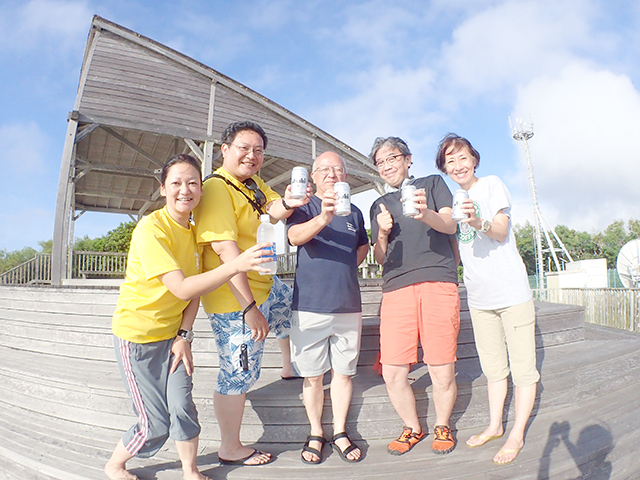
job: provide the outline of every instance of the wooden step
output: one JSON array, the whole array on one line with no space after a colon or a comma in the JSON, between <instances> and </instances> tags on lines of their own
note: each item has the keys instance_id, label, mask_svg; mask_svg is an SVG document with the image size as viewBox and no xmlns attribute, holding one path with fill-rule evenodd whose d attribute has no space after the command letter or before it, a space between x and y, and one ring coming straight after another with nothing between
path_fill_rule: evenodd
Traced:
<instances>
[{"instance_id":1,"label":"wooden step","mask_svg":"<svg viewBox=\"0 0 640 480\"><path fill-rule=\"evenodd\" d=\"M388 478L400 469L404 478L423 478L424 471L438 478L534 478L548 463L550 478L582 478L579 467L586 469L600 457L614 464L613 478L632 478L629 472L637 472L640 464L635 451L640 435L637 427L640 408L640 393L637 384L627 382L624 387L616 390L610 388L602 395L592 395L579 403L567 404L560 408L538 408L527 434L527 444L513 465L495 467L490 459L500 445L499 441L477 449L468 449L463 443L470 435L477 432L477 427L458 429L457 434L460 444L452 454L442 457L430 454L430 436L404 457L392 457L385 452L387 440L366 439L359 442L367 454L362 464L346 465L334 453L321 465L312 469L299 461L300 444L260 444L264 449L279 453L276 462L259 470L260 478L303 478L310 479L336 475L342 478ZM39 472L48 472L52 477L27 477L32 478L103 478L101 469L120 434L116 430L87 426L78 426L70 422L60 422L16 407L0 409L0 431L2 435L1 447L20 451L20 465L50 465ZM203 440L199 458L204 472L218 478L238 479L255 478L253 470L217 466L216 443ZM159 472L157 478L178 479L180 475L174 447L168 445L155 458L146 460L135 460L132 465L146 467L133 473ZM550 451L544 451L550 439L553 423L570 422L569 441L579 448L572 454L562 442ZM560 357L574 355L561 345L556 353ZM591 348L605 351L611 345L596 342ZM14 418L25 418L24 425L15 425ZM542 401L553 393L546 388ZM552 374L543 372L543 379ZM205 424L203 434L210 427Z\"/></svg>"},{"instance_id":2,"label":"wooden step","mask_svg":"<svg viewBox=\"0 0 640 480\"><path fill-rule=\"evenodd\" d=\"M452 454L440 459L431 453L429 438L408 455L397 458L386 454L386 443L399 434L401 422L390 403L382 379L371 368L378 353L380 282L372 281L361 287L368 314L364 319L362 348L346 430L367 450L367 458L358 465L347 465L333 454L319 467L304 466L299 459L299 448L309 430L301 396L302 380L284 381L279 378L280 352L272 335L265 343L264 366L260 380L247 396L241 439L279 454L276 462L257 471L261 478L312 478L334 475L346 478L389 478L401 471L404 478L424 478L424 472L445 478L536 478L537 470L548 467L553 478L578 478L581 467L599 456L616 463L612 478L630 478L615 473L619 465L626 474L640 471L640 461L631 449L640 439L640 386L640 336L619 332L609 335L605 329L585 328L583 308L536 302L538 363L542 378L525 448L514 465L494 467L491 458L498 446L471 450L462 445ZM56 479L103 478L102 468L117 440L135 420L115 362L110 325L118 290L0 287L0 320L5 330L0 339L0 467L8 472L2 478ZM199 461L213 478L255 478L255 470L215 466L219 431L213 410L212 395L217 373L216 347L207 318L201 309L196 322L194 396L203 428ZM462 442L488 423L486 379L482 376L475 349L464 287L460 288L462 307L457 366L458 395L451 421ZM181 479L174 446L168 444L154 459L132 461L134 472L145 478L154 473L158 480ZM410 373L422 423L430 430L435 422L430 379L425 366L418 363ZM570 421L570 440L581 447L578 455L569 453L564 444L545 454L551 424ZM328 435L331 431L330 404L327 393L323 421ZM510 390L505 420L512 424L515 404ZM579 432L591 428L600 433L599 440L579 438ZM607 427L615 445L605 442Z\"/></svg>"}]
</instances>

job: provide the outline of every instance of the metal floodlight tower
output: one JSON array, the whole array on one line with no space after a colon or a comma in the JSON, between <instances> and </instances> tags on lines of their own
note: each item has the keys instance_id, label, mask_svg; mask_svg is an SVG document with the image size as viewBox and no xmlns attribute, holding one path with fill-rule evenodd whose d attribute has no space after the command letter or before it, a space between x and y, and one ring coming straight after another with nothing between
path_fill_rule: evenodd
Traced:
<instances>
[{"instance_id":1,"label":"metal floodlight tower","mask_svg":"<svg viewBox=\"0 0 640 480\"><path fill-rule=\"evenodd\" d=\"M556 267L557 272L561 270L559 261L550 234L551 233L570 262L573 261L571 256L553 228L549 227L539 209L533 171L528 144L528 140L533 137L533 122L525 123L520 119L516 119L515 126L511 123L511 119L509 116L510 129L514 139L523 142L527 164L527 171L534 212L534 221L536 260L536 273L539 280L539 288L545 288L544 265L542 251L542 235L544 234Z\"/></svg>"}]
</instances>

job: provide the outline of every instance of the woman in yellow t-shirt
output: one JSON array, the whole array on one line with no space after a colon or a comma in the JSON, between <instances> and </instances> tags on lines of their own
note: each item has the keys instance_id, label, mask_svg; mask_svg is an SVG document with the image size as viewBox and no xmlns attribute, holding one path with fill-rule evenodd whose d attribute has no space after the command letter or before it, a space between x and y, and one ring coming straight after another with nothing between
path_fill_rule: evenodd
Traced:
<instances>
[{"instance_id":1,"label":"woman in yellow t-shirt","mask_svg":"<svg viewBox=\"0 0 640 480\"><path fill-rule=\"evenodd\" d=\"M160 449L169 437L174 440L182 465L185 480L203 480L207 478L197 470L196 459L200 429L192 396L192 380L193 362L191 350L192 328L199 305L199 297L221 286L238 273L251 270L266 271L259 265L270 258L261 256L260 249L268 245L261 244L249 249L235 259L205 273L201 273L200 253L191 228L191 212L199 202L202 192L202 179L199 162L189 155L181 154L171 158L161 171L161 193L166 199L166 206L142 219L133 231L125 281L122 285L112 324L116 356L125 386L138 416L138 422L127 431L117 445L104 470L109 479L134 479L138 478L126 470L126 462L133 457L150 457Z\"/></svg>"}]
</instances>

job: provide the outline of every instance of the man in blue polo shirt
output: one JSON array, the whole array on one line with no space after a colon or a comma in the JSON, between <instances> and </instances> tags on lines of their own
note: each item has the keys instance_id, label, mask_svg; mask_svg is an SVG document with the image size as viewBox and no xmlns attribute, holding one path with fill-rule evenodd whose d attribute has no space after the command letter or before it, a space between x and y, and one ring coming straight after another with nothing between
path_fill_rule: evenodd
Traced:
<instances>
[{"instance_id":1,"label":"man in blue polo shirt","mask_svg":"<svg viewBox=\"0 0 640 480\"><path fill-rule=\"evenodd\" d=\"M292 365L304 377L303 398L311 429L301 454L302 462L316 464L322 462L322 448L325 443L321 420L324 399L323 378L327 371L332 370L331 393L333 420L332 446L347 463L361 460L361 451L346 435L346 419L352 395L351 377L355 374L359 354L362 320L360 292L356 270L368 253L368 240L361 211L353 205L348 216L334 215L337 199L333 184L346 181L346 166L340 156L333 152L324 152L314 162L311 177L318 190L308 203L296 209L287 222L287 233L290 244L298 247L290 334Z\"/></svg>"}]
</instances>

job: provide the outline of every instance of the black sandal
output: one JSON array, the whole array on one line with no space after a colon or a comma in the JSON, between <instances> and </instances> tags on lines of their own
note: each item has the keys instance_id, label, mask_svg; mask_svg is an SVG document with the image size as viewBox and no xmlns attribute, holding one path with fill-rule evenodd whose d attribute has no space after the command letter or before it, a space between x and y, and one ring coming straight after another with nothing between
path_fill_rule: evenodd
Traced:
<instances>
[{"instance_id":1,"label":"black sandal","mask_svg":"<svg viewBox=\"0 0 640 480\"><path fill-rule=\"evenodd\" d=\"M341 458L345 461L351 463L355 463L361 461L363 457L361 449L358 447L351 441L346 432L341 432L333 435L331 444L333 449L337 451ZM350 441L350 445L342 451L335 441L341 438L346 438ZM347 455L357 449L361 450L361 456L355 459L348 458Z\"/></svg>"},{"instance_id":2,"label":"black sandal","mask_svg":"<svg viewBox=\"0 0 640 480\"><path fill-rule=\"evenodd\" d=\"M307 438L304 446L301 453L301 459L303 463L312 464L319 464L323 461L322 450L326 442L326 439L320 436L309 435ZM317 460L308 460L302 455L305 451L313 454L317 456ZM316 441L321 443L321 446L319 450L309 446L311 441Z\"/></svg>"}]
</instances>

